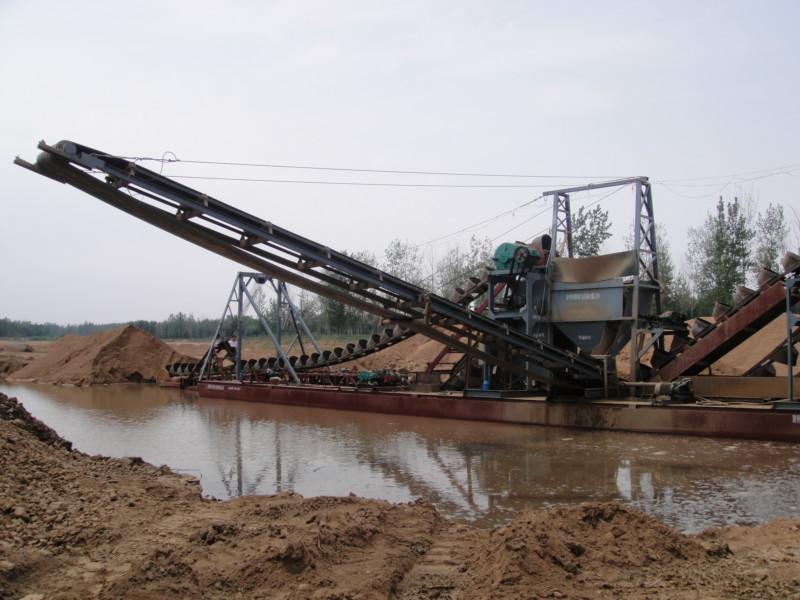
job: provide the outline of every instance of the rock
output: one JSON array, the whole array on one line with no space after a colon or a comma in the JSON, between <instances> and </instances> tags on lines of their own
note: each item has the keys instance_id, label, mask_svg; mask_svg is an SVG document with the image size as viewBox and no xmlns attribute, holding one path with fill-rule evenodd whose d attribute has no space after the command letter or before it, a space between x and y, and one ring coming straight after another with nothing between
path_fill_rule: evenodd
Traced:
<instances>
[{"instance_id":1,"label":"rock","mask_svg":"<svg viewBox=\"0 0 800 600\"><path fill-rule=\"evenodd\" d=\"M11 571L15 568L15 564L9 561L5 560L1 560L0 563L0 573L7 573Z\"/></svg>"},{"instance_id":2,"label":"rock","mask_svg":"<svg viewBox=\"0 0 800 600\"><path fill-rule=\"evenodd\" d=\"M85 563L84 562L83 567L86 571L94 573L101 572L105 570L105 566L103 563L91 561L89 561Z\"/></svg>"},{"instance_id":3,"label":"rock","mask_svg":"<svg viewBox=\"0 0 800 600\"><path fill-rule=\"evenodd\" d=\"M20 599L21 600L44 600L45 596L44 594L34 593L25 596Z\"/></svg>"}]
</instances>

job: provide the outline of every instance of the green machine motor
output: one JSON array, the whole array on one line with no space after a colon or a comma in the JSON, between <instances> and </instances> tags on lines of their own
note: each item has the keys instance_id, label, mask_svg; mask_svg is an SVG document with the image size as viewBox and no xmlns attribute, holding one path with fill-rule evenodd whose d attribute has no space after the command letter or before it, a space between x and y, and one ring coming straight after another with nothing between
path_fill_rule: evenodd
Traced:
<instances>
[{"instance_id":1,"label":"green machine motor","mask_svg":"<svg viewBox=\"0 0 800 600\"><path fill-rule=\"evenodd\" d=\"M514 272L527 271L539 262L540 255L535 249L527 245L520 243L510 243L506 242L497 247L493 258L496 270L516 271Z\"/></svg>"}]
</instances>

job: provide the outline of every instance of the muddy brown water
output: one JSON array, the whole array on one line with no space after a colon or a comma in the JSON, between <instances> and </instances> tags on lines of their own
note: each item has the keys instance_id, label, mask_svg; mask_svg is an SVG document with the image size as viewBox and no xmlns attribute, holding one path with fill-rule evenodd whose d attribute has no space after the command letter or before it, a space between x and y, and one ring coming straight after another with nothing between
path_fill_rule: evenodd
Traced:
<instances>
[{"instance_id":1,"label":"muddy brown water","mask_svg":"<svg viewBox=\"0 0 800 600\"><path fill-rule=\"evenodd\" d=\"M400 502L422 497L433 502L443 515L487 525L501 524L521 509L598 500L620 499L657 516L683 531L696 531L713 525L756 524L781 516L800 516L800 445L795 444L594 431L420 418L203 399L194 393L148 386L103 386L83 388L36 385L0 384L0 392L19 399L32 414L45 422L85 453L137 457L200 477L204 494L223 499L245 494L265 494L292 490L305 496L349 494Z\"/></svg>"}]
</instances>

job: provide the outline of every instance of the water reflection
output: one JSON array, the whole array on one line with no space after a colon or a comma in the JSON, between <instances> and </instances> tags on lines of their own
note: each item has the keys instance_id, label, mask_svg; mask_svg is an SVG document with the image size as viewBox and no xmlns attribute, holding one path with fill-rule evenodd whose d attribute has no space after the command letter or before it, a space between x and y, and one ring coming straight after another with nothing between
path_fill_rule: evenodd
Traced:
<instances>
[{"instance_id":1,"label":"water reflection","mask_svg":"<svg viewBox=\"0 0 800 600\"><path fill-rule=\"evenodd\" d=\"M20 398L26 407L85 452L138 457L201 476L204 493L221 498L289 490L306 495L359 495L406 502L421 496L435 503L443 514L487 524L502 522L521 509L590 500L623 499L687 531L729 523L758 523L777 516L800 515L800 445L630 434L428 419L201 399L190 393L142 386L79 388L0 384L0 391Z\"/></svg>"}]
</instances>

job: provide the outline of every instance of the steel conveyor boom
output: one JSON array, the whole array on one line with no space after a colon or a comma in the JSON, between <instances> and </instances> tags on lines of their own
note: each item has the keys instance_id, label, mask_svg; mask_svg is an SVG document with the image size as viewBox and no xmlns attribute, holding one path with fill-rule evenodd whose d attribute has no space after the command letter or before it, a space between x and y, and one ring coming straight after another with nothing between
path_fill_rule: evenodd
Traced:
<instances>
[{"instance_id":1,"label":"steel conveyor boom","mask_svg":"<svg viewBox=\"0 0 800 600\"><path fill-rule=\"evenodd\" d=\"M431 338L454 346L450 333L458 333L464 341L456 342L464 352L527 378L559 387L582 388L600 385L603 375L600 363L589 356L572 353L533 338L383 271L226 204L128 160L63 140L53 147L41 141L38 146L42 151L34 165L18 158L16 163L40 174L75 187L119 209L205 248L278 279L380 316Z\"/></svg>"}]
</instances>

